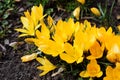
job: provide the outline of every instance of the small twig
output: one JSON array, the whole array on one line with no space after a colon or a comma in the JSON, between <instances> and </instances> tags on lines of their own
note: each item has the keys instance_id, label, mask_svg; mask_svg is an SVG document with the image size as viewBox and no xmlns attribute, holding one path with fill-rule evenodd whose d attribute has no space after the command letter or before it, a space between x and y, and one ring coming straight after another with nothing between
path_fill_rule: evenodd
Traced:
<instances>
[{"instance_id":1,"label":"small twig","mask_svg":"<svg viewBox=\"0 0 120 80\"><path fill-rule=\"evenodd\" d=\"M60 67L57 72L54 73L50 76L53 77L59 74L64 71L64 68L62 67Z\"/></svg>"},{"instance_id":2,"label":"small twig","mask_svg":"<svg viewBox=\"0 0 120 80\"><path fill-rule=\"evenodd\" d=\"M82 17L82 19L87 20L93 20L99 23L100 23L100 21L93 17Z\"/></svg>"},{"instance_id":3,"label":"small twig","mask_svg":"<svg viewBox=\"0 0 120 80\"><path fill-rule=\"evenodd\" d=\"M82 17L82 19L93 19L95 17Z\"/></svg>"}]
</instances>

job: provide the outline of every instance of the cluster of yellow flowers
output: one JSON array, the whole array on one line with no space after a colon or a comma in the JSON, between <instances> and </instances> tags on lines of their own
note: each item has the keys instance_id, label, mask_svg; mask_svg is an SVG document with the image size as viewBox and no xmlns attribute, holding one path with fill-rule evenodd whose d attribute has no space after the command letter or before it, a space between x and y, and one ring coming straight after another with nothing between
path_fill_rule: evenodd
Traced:
<instances>
[{"instance_id":1,"label":"cluster of yellow flowers","mask_svg":"<svg viewBox=\"0 0 120 80\"><path fill-rule=\"evenodd\" d=\"M33 42L38 48L38 50L42 51L44 54L53 56L53 58L59 56L61 60L65 61L67 63L72 65L72 63L81 64L84 60L85 59L89 61L89 62L86 67L86 70L80 71L80 74L79 74L81 77L86 78L90 77L91 79L95 77L99 78L100 77L103 75L103 72L99 63L98 64L98 59L102 59L104 54L107 60L116 65L115 67L108 65L106 69L106 76L102 79L105 80L120 80L119 74L120 72L120 35L117 35L113 32L111 27L108 29L107 30L103 27L98 28L96 25L91 25L91 23L86 20L83 23L78 21L76 22L71 18L68 19L68 21L59 20L55 25L53 18L49 16L47 18L47 23L49 24L45 24L44 21L43 8L41 4L38 8L38 6L33 6L31 12L25 12L25 18L23 15L21 18L22 24L23 22L23 27L19 29L16 29L17 31L23 33L18 37L29 36L31 37L24 40L27 42ZM42 76L48 73L48 72L57 68L57 66L53 65L45 56L43 57L36 57L39 55L36 53L34 53L30 55L26 55L22 57L21 56L22 62L27 62L32 60L35 59L43 65L41 66L39 66L38 69L43 70L43 71L44 72L39 75ZM84 4L84 3L85 2L81 3ZM82 0L78 0L80 1Z\"/></svg>"}]
</instances>

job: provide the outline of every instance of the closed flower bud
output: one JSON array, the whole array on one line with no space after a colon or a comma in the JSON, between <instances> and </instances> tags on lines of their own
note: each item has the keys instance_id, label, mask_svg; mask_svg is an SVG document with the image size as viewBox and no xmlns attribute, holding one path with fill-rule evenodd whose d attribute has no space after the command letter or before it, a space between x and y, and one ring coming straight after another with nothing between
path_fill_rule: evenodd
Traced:
<instances>
[{"instance_id":1,"label":"closed flower bud","mask_svg":"<svg viewBox=\"0 0 120 80\"><path fill-rule=\"evenodd\" d=\"M94 7L90 9L93 14L97 16L100 16L101 15L99 10L96 8Z\"/></svg>"},{"instance_id":2,"label":"closed flower bud","mask_svg":"<svg viewBox=\"0 0 120 80\"><path fill-rule=\"evenodd\" d=\"M78 21L79 19L80 11L80 7L78 7L73 11L73 15Z\"/></svg>"},{"instance_id":3,"label":"closed flower bud","mask_svg":"<svg viewBox=\"0 0 120 80\"><path fill-rule=\"evenodd\" d=\"M36 53L32 53L34 54L26 55L21 57L22 62L26 62L36 59L38 54Z\"/></svg>"},{"instance_id":4,"label":"closed flower bud","mask_svg":"<svg viewBox=\"0 0 120 80\"><path fill-rule=\"evenodd\" d=\"M76 0L79 2L83 5L84 3L85 5L85 0Z\"/></svg>"}]
</instances>

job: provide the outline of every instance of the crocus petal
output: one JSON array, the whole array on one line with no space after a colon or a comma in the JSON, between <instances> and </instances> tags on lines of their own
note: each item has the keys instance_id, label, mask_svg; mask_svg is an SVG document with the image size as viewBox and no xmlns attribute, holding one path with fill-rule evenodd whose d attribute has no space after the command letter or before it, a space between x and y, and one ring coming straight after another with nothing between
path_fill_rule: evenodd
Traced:
<instances>
[{"instance_id":1,"label":"crocus petal","mask_svg":"<svg viewBox=\"0 0 120 80\"><path fill-rule=\"evenodd\" d=\"M37 61L43 65L41 66L39 66L36 68L44 71L41 73L40 72L40 76L42 76L55 69L57 67L55 66L45 57L43 58L39 57L35 59L37 60Z\"/></svg>"},{"instance_id":2,"label":"crocus petal","mask_svg":"<svg viewBox=\"0 0 120 80\"><path fill-rule=\"evenodd\" d=\"M38 54L37 53L33 53L33 54L22 56L24 57L21 57L22 62L26 62L36 59Z\"/></svg>"},{"instance_id":3,"label":"crocus petal","mask_svg":"<svg viewBox=\"0 0 120 80\"><path fill-rule=\"evenodd\" d=\"M101 71L95 76L99 78L100 77L103 75L103 72Z\"/></svg>"},{"instance_id":4,"label":"crocus petal","mask_svg":"<svg viewBox=\"0 0 120 80\"><path fill-rule=\"evenodd\" d=\"M25 29L15 29L16 31L24 33L28 33L29 32Z\"/></svg>"},{"instance_id":5,"label":"crocus petal","mask_svg":"<svg viewBox=\"0 0 120 80\"><path fill-rule=\"evenodd\" d=\"M81 71L79 75L82 77L86 77L85 78L89 77L89 73L86 72L88 71L82 71L82 73Z\"/></svg>"},{"instance_id":6,"label":"crocus petal","mask_svg":"<svg viewBox=\"0 0 120 80\"><path fill-rule=\"evenodd\" d=\"M51 16L49 16L48 15L47 20L49 27L51 27L54 21L53 20Z\"/></svg>"},{"instance_id":7,"label":"crocus petal","mask_svg":"<svg viewBox=\"0 0 120 80\"><path fill-rule=\"evenodd\" d=\"M60 56L60 58L68 63L72 63L75 62L76 59L73 57L65 53L61 53Z\"/></svg>"}]
</instances>

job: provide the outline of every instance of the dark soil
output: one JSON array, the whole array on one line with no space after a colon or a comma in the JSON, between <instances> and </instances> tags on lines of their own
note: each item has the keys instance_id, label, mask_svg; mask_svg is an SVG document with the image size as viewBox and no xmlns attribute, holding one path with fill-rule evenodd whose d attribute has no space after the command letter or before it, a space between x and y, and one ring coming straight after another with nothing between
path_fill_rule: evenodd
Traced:
<instances>
[{"instance_id":1,"label":"dark soil","mask_svg":"<svg viewBox=\"0 0 120 80\"><path fill-rule=\"evenodd\" d=\"M40 78L39 73L41 73L41 71L36 69L36 67L40 65L39 63L34 60L30 62L22 63L20 58L29 50L31 46L25 43L22 44L17 46L17 49L15 49L12 47L11 47L7 44L5 44L5 40L7 40L10 42L8 43L20 41L22 40L18 39L18 33L14 31L14 28L17 27L21 26L21 23L20 22L16 23L16 21L19 21L19 18L21 14L17 14L13 15L9 18L7 19L10 20L12 24L12 28L10 28L12 32L11 34L6 34L7 36L3 37L5 38L0 39L0 46L1 44L0 49L0 80L75 80L77 79L70 74L66 75L63 75L62 73L54 77L51 77L51 74L55 72L53 71L49 73L45 76L41 77ZM114 8L113 15L115 18L116 20L116 16L120 15L120 6L117 4ZM25 10L27 7L25 5L17 4L19 8L23 8ZM65 12L61 12L65 15L63 15L61 17L65 18L63 17L67 17L71 14ZM59 18L58 17L60 13L57 10L55 14L56 15L55 18ZM115 25L120 24L119 19L118 20Z\"/></svg>"},{"instance_id":2,"label":"dark soil","mask_svg":"<svg viewBox=\"0 0 120 80\"><path fill-rule=\"evenodd\" d=\"M1 58L0 61L0 80L75 80L75 78L69 75L65 76L62 74L60 74L54 77L51 77L52 73L54 73L54 71L50 73L49 73L46 75L42 77L39 76L40 72L43 72L39 70L38 71L36 67L40 65L39 63L34 60L30 62L22 63L20 58L21 58L22 55L23 57L25 50L24 52L23 47L25 47L25 45L23 45L21 49L22 50L15 50L11 47L7 46L7 50Z\"/></svg>"}]
</instances>

